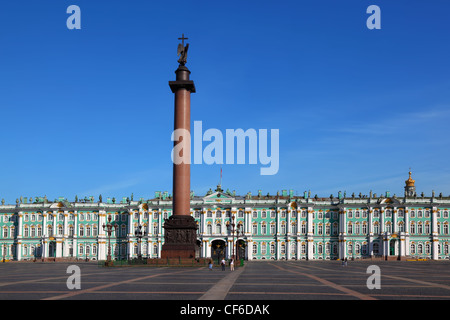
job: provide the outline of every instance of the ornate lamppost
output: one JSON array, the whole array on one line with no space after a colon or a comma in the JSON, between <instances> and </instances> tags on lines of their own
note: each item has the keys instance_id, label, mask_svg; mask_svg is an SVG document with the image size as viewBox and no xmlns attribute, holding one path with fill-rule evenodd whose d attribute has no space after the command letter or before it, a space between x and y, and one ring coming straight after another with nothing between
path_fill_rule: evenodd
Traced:
<instances>
[{"instance_id":1,"label":"ornate lamppost","mask_svg":"<svg viewBox=\"0 0 450 320\"><path fill-rule=\"evenodd\" d=\"M138 225L138 226L135 230L135 236L137 237L138 241L138 259L141 260L142 258L141 250L141 246L142 238L147 236L147 232L146 230L142 231L142 225Z\"/></svg>"},{"instance_id":2,"label":"ornate lamppost","mask_svg":"<svg viewBox=\"0 0 450 320\"><path fill-rule=\"evenodd\" d=\"M235 253L235 249L237 245L237 241L240 239L238 238L244 234L243 230L241 230L242 225L240 224L237 225L236 240L236 244L235 241L235 228L236 226L234 220L235 222L235 216L232 216L232 221L231 226L232 226L233 244L233 248L232 257L237 259L238 261L238 256L236 258ZM238 252L236 253L238 254Z\"/></svg>"},{"instance_id":3,"label":"ornate lamppost","mask_svg":"<svg viewBox=\"0 0 450 320\"><path fill-rule=\"evenodd\" d=\"M108 265L111 261L111 248L110 239L113 229L116 230L116 225L113 225L111 222L111 217L109 214L108 218L108 222L105 226L105 224L103 224L103 230L107 232L108 238L108 248L107 261Z\"/></svg>"}]
</instances>

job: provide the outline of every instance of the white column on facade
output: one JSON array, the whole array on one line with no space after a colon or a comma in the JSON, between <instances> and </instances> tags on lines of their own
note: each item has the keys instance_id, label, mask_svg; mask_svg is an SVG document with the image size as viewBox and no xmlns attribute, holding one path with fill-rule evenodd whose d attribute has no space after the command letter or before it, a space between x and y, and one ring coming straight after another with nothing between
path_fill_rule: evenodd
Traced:
<instances>
[{"instance_id":1,"label":"white column on facade","mask_svg":"<svg viewBox=\"0 0 450 320\"><path fill-rule=\"evenodd\" d=\"M128 212L128 225L127 244L127 256L130 260L131 259L133 252L133 245L132 241L133 229L133 219L134 211L133 209L129 209Z\"/></svg>"},{"instance_id":2,"label":"white column on facade","mask_svg":"<svg viewBox=\"0 0 450 320\"><path fill-rule=\"evenodd\" d=\"M289 239L287 239L286 244L287 256L287 260L290 260L291 258L291 240ZM287 224L290 225L290 223Z\"/></svg>"},{"instance_id":3,"label":"white column on facade","mask_svg":"<svg viewBox=\"0 0 450 320\"><path fill-rule=\"evenodd\" d=\"M409 210L407 206L405 206L404 211L405 232L405 256L409 256L410 254L410 239L409 235L410 229L410 223L409 214L410 216Z\"/></svg>"},{"instance_id":4,"label":"white column on facade","mask_svg":"<svg viewBox=\"0 0 450 320\"><path fill-rule=\"evenodd\" d=\"M368 248L369 252L368 251L369 256L373 256L373 241L374 237L373 230L373 210L371 206L368 206L367 210L368 232L368 244L369 244Z\"/></svg>"},{"instance_id":5,"label":"white column on facade","mask_svg":"<svg viewBox=\"0 0 450 320\"><path fill-rule=\"evenodd\" d=\"M438 252L439 240L438 236L439 232L438 233L437 216L438 208L434 205L431 209L431 228L432 248L432 259L434 260L438 260Z\"/></svg>"},{"instance_id":6,"label":"white column on facade","mask_svg":"<svg viewBox=\"0 0 450 320\"><path fill-rule=\"evenodd\" d=\"M24 212L20 211L18 213L18 221L17 240L16 253L17 259L19 262L22 258L22 238L23 220L23 213Z\"/></svg>"},{"instance_id":7,"label":"white column on facade","mask_svg":"<svg viewBox=\"0 0 450 320\"><path fill-rule=\"evenodd\" d=\"M69 219L67 210L64 210L63 216L64 215L63 227L62 250L62 256L64 257L68 257L69 255L69 241L67 240L68 236L68 219Z\"/></svg>"},{"instance_id":8,"label":"white column on facade","mask_svg":"<svg viewBox=\"0 0 450 320\"><path fill-rule=\"evenodd\" d=\"M74 230L73 241L73 245L74 257L78 257L78 251L79 253L78 246L78 211L76 210L74 210Z\"/></svg>"},{"instance_id":9,"label":"white column on facade","mask_svg":"<svg viewBox=\"0 0 450 320\"><path fill-rule=\"evenodd\" d=\"M398 233L398 225L397 227L398 215L397 217L398 212L397 207L393 207L393 209L391 209L392 213L392 220L391 218L392 224L392 233Z\"/></svg>"},{"instance_id":10,"label":"white column on facade","mask_svg":"<svg viewBox=\"0 0 450 320\"><path fill-rule=\"evenodd\" d=\"M106 238L106 232L102 226L107 224L106 217L106 211L104 210L99 210L99 212L98 217L99 215L98 222L99 226L98 227L99 233L98 240L99 244L98 251L98 259L101 260L105 260L107 259Z\"/></svg>"},{"instance_id":11,"label":"white column on facade","mask_svg":"<svg viewBox=\"0 0 450 320\"><path fill-rule=\"evenodd\" d=\"M204 208L202 208L200 212L201 226L201 230L200 230L202 235L205 235L206 233L206 209Z\"/></svg>"},{"instance_id":12,"label":"white column on facade","mask_svg":"<svg viewBox=\"0 0 450 320\"><path fill-rule=\"evenodd\" d=\"M347 245L346 240L347 226L346 221L347 213L346 208L342 208L339 212L339 227L340 231L339 238L339 259L343 259L347 257Z\"/></svg>"}]
</instances>

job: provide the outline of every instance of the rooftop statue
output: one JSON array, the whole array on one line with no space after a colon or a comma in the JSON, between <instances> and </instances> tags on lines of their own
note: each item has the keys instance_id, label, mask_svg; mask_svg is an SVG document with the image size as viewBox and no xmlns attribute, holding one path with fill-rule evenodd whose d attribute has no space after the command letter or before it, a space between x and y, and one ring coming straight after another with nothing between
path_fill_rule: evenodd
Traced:
<instances>
[{"instance_id":1,"label":"rooftop statue","mask_svg":"<svg viewBox=\"0 0 450 320\"><path fill-rule=\"evenodd\" d=\"M182 66L184 66L186 64L187 60L187 53L189 46L189 44L184 45L184 40L186 40L189 38L185 38L183 33L181 38L177 38L180 40L182 40L182 43L178 45L177 54L177 55L181 57L179 58L178 63Z\"/></svg>"}]
</instances>

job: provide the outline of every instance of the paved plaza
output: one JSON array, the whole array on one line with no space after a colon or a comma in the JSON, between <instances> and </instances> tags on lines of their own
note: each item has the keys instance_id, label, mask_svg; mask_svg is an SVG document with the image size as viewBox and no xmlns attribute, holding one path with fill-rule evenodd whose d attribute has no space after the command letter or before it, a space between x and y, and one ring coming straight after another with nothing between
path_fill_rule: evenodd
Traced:
<instances>
[{"instance_id":1,"label":"paved plaza","mask_svg":"<svg viewBox=\"0 0 450 320\"><path fill-rule=\"evenodd\" d=\"M343 267L340 261L251 261L232 272L228 268L224 271L217 267L211 271L206 267L151 267L145 266L104 268L93 262L55 263L28 262L0 263L0 300L37 300L41 299L52 300L76 299L83 300L204 300L251 300L255 301L272 300L353 300L450 299L450 262L446 261L354 261ZM380 288L369 289L367 283L372 274L367 272L370 265L378 265L380 272ZM68 278L74 275L67 270L72 264L80 267L79 288L69 289L67 283L76 283Z\"/></svg>"}]
</instances>

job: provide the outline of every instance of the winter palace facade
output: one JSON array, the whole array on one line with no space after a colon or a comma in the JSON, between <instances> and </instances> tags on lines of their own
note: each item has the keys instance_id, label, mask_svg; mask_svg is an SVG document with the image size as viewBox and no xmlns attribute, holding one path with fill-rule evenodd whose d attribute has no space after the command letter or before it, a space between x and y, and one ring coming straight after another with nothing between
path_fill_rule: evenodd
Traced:
<instances>
[{"instance_id":1,"label":"winter palace facade","mask_svg":"<svg viewBox=\"0 0 450 320\"><path fill-rule=\"evenodd\" d=\"M230 257L233 253L244 259L295 259L295 260L358 258L406 259L410 257L430 259L449 259L450 236L449 231L450 197L432 194L428 197L416 194L411 174L405 182L405 193L403 197L392 196L387 192L381 196L374 194L348 196L339 192L338 197L319 198L306 192L301 196L294 196L292 191L284 191L276 195L253 195L237 196L231 192L222 190L219 185L215 191L210 190L205 196L191 196L191 212L198 224L198 257ZM52 201L42 198L18 199L15 205L0 204L0 249L2 260L62 259L90 259L105 260L110 243L112 259L132 259L140 255L149 258L160 257L164 236L164 220L171 215L172 206L171 197L166 193L157 192L154 199L137 201L127 198L117 201L113 199L94 201L93 197L70 202L63 198ZM104 227L109 222L113 227L110 237ZM140 226L142 233L140 238L136 233Z\"/></svg>"}]
</instances>

